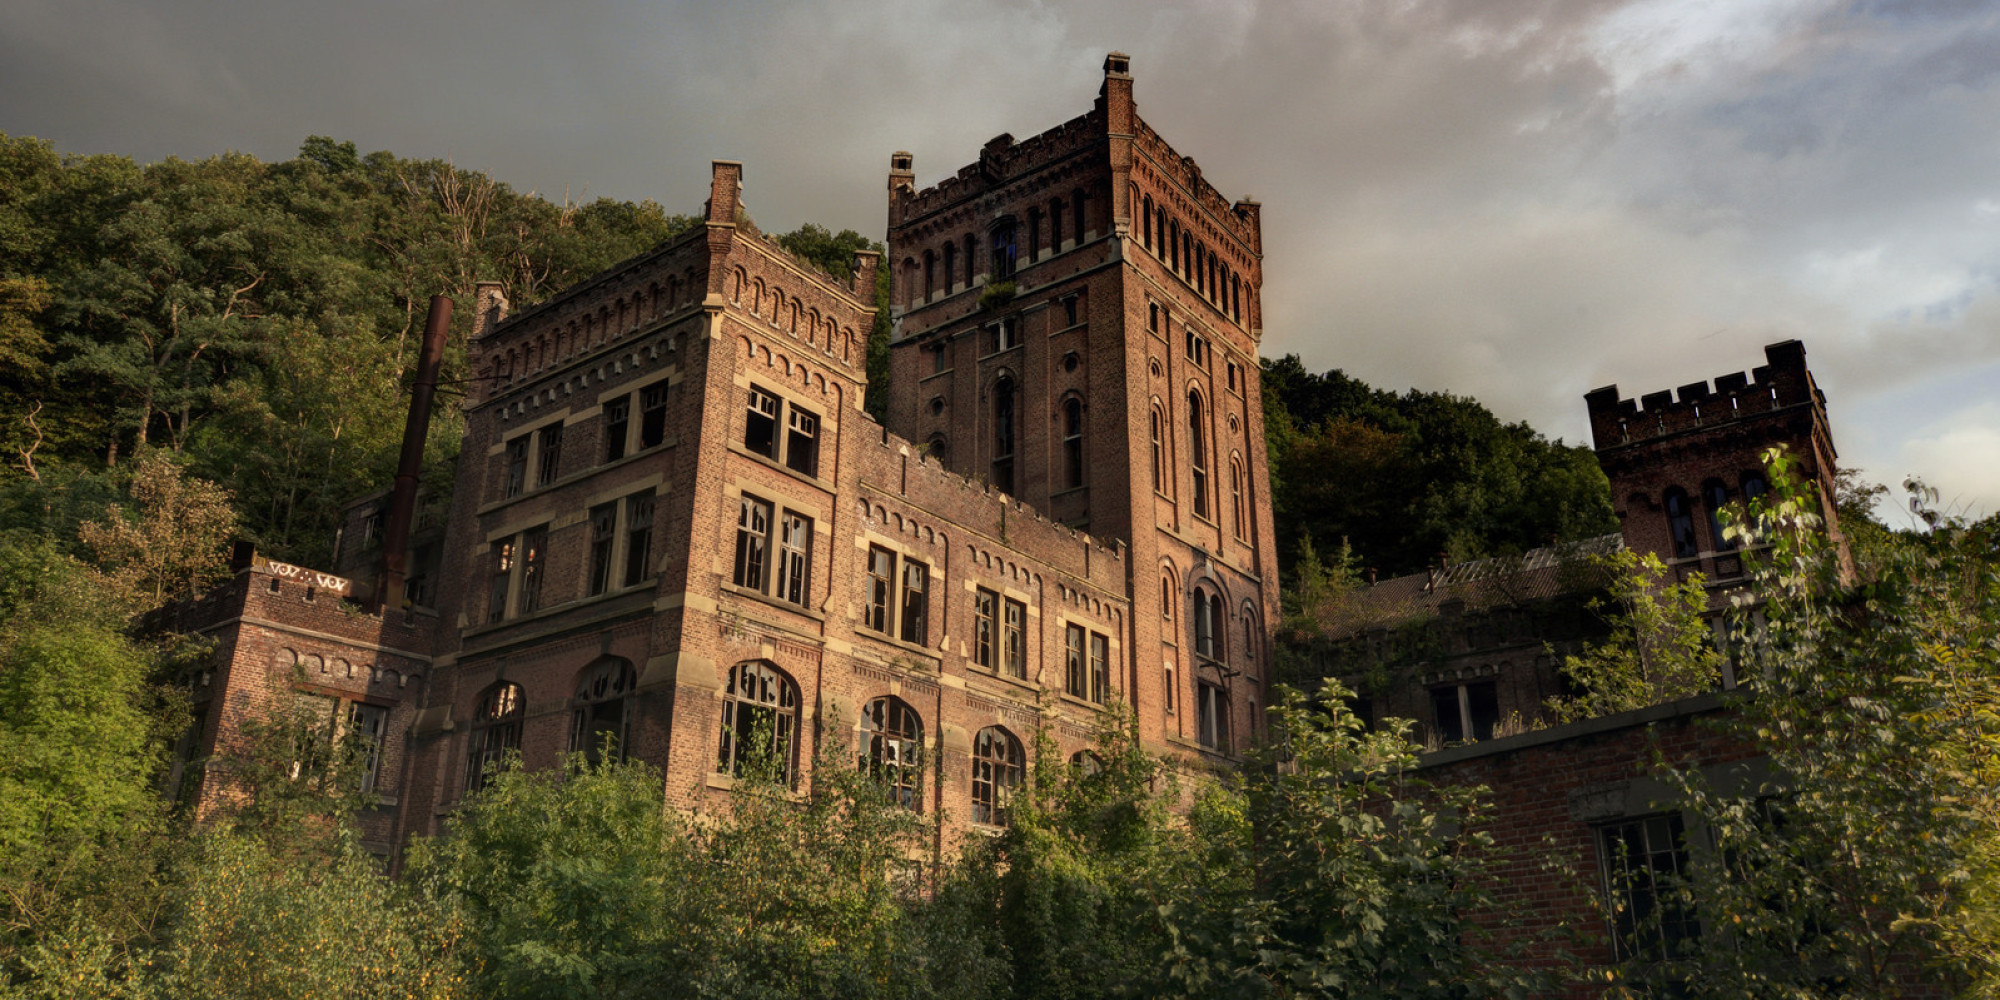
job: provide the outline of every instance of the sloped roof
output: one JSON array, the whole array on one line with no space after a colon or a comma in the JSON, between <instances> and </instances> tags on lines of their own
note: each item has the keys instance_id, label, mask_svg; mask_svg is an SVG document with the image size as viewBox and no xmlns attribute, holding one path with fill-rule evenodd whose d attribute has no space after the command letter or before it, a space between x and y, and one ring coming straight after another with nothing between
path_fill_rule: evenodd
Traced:
<instances>
[{"instance_id":1,"label":"sloped roof","mask_svg":"<svg viewBox=\"0 0 2000 1000\"><path fill-rule=\"evenodd\" d=\"M1624 550L1622 534L1608 534L1578 541L1534 549L1520 555L1477 560L1386 580L1356 590L1348 596L1349 608L1341 617L1349 627L1334 629L1334 637L1356 634L1372 626L1393 624L1409 618L1439 614L1452 603L1456 610L1477 611L1597 590L1608 582L1605 573L1592 559Z\"/></svg>"}]
</instances>

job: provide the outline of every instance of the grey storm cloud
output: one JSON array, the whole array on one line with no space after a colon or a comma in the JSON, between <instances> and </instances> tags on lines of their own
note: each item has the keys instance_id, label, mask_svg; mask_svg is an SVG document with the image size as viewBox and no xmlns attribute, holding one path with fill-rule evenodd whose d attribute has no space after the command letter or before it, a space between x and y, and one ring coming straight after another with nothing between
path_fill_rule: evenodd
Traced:
<instances>
[{"instance_id":1,"label":"grey storm cloud","mask_svg":"<svg viewBox=\"0 0 2000 1000\"><path fill-rule=\"evenodd\" d=\"M410 156L443 156L547 196L645 198L688 212L704 197L709 159L744 160L748 202L768 229L812 221L881 236L888 153L912 150L921 184L952 172L998 132L1029 136L1088 109L1107 49L1131 52L1141 113L1230 196L1265 203L1267 354L1298 353L1313 368L1339 367L1380 386L1451 390L1573 441L1584 435L1583 392L1613 381L1640 393L1755 365L1766 341L1800 337L1828 394L1842 461L1889 483L1920 472L1965 508L2000 510L2000 130L2000 10L1989 2L1858 2L1854 0L1207 0L1203 2L858 0L739 4L345 3L16 0L0 8L0 130L49 138L66 151L198 157L233 148L282 159L313 133Z\"/></svg>"}]
</instances>

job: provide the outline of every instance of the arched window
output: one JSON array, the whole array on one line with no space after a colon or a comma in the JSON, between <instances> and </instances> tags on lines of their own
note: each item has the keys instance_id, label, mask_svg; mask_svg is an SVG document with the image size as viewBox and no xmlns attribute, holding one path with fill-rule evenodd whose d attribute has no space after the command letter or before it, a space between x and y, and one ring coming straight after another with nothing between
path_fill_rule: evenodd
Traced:
<instances>
[{"instance_id":1,"label":"arched window","mask_svg":"<svg viewBox=\"0 0 2000 1000\"><path fill-rule=\"evenodd\" d=\"M525 709L524 695L520 686L512 683L501 683L489 689L480 699L470 728L467 758L466 790L473 793L483 787L489 773L503 765L509 752L519 752Z\"/></svg>"},{"instance_id":2,"label":"arched window","mask_svg":"<svg viewBox=\"0 0 2000 1000\"><path fill-rule=\"evenodd\" d=\"M994 446L992 465L992 482L996 488L1011 495L1014 491L1014 470L1016 402L1015 383L1011 377L1003 375L995 384L993 392Z\"/></svg>"},{"instance_id":3,"label":"arched window","mask_svg":"<svg viewBox=\"0 0 2000 1000\"><path fill-rule=\"evenodd\" d=\"M1189 455L1192 486L1192 511L1198 516L1208 517L1209 512L1207 501L1206 422L1203 410L1203 401L1197 391L1191 390L1188 395L1190 443Z\"/></svg>"},{"instance_id":4,"label":"arched window","mask_svg":"<svg viewBox=\"0 0 2000 1000\"><path fill-rule=\"evenodd\" d=\"M1161 597L1162 619L1168 623L1174 620L1174 610L1177 603L1177 590L1172 573L1164 573L1161 579Z\"/></svg>"},{"instance_id":5,"label":"arched window","mask_svg":"<svg viewBox=\"0 0 2000 1000\"><path fill-rule=\"evenodd\" d=\"M1720 480L1710 479L1702 485L1703 502L1714 549L1718 552L1734 551L1737 546L1733 540L1726 539L1718 513L1728 504L1728 490Z\"/></svg>"},{"instance_id":6,"label":"arched window","mask_svg":"<svg viewBox=\"0 0 2000 1000\"><path fill-rule=\"evenodd\" d=\"M1746 504L1753 503L1765 495L1768 491L1768 485L1763 473L1756 471L1743 472L1740 478L1741 493Z\"/></svg>"},{"instance_id":7,"label":"arched window","mask_svg":"<svg viewBox=\"0 0 2000 1000\"><path fill-rule=\"evenodd\" d=\"M990 260L991 280L998 281L1010 279L1014 275L1017 259L1016 230L1013 219L1006 219L991 230L991 255Z\"/></svg>"},{"instance_id":8,"label":"arched window","mask_svg":"<svg viewBox=\"0 0 2000 1000\"><path fill-rule=\"evenodd\" d=\"M883 786L892 801L914 811L922 810L922 791L921 786L923 731L922 723L914 709L896 697L882 697L869 702L862 714L858 766Z\"/></svg>"},{"instance_id":9,"label":"arched window","mask_svg":"<svg viewBox=\"0 0 2000 1000\"><path fill-rule=\"evenodd\" d=\"M1194 596L1194 617L1195 646L1197 654L1212 659L1220 658L1223 648L1223 607L1220 594L1205 587L1197 587Z\"/></svg>"},{"instance_id":10,"label":"arched window","mask_svg":"<svg viewBox=\"0 0 2000 1000\"><path fill-rule=\"evenodd\" d=\"M1244 656L1242 662L1250 675L1255 676L1263 636L1254 607L1246 600L1242 609Z\"/></svg>"},{"instance_id":11,"label":"arched window","mask_svg":"<svg viewBox=\"0 0 2000 1000\"><path fill-rule=\"evenodd\" d=\"M624 760L626 754L636 677L630 661L615 657L605 657L583 670L574 699L570 751L584 753L592 764L602 762L608 740L611 760Z\"/></svg>"},{"instance_id":12,"label":"arched window","mask_svg":"<svg viewBox=\"0 0 2000 1000\"><path fill-rule=\"evenodd\" d=\"M1688 497L1683 489L1674 486L1665 492L1663 502L1668 521L1674 558L1689 558L1698 554L1698 547L1695 537L1694 521Z\"/></svg>"},{"instance_id":13,"label":"arched window","mask_svg":"<svg viewBox=\"0 0 2000 1000\"><path fill-rule=\"evenodd\" d=\"M780 781L790 785L794 770L800 698L797 685L780 671L760 661L733 666L724 692L717 771L733 775L740 774L745 764L755 767L768 764Z\"/></svg>"},{"instance_id":14,"label":"arched window","mask_svg":"<svg viewBox=\"0 0 2000 1000\"><path fill-rule=\"evenodd\" d=\"M1072 397L1063 403L1063 434L1062 445L1065 475L1064 482L1067 487L1074 488L1084 486L1084 450L1082 405L1080 399Z\"/></svg>"},{"instance_id":15,"label":"arched window","mask_svg":"<svg viewBox=\"0 0 2000 1000\"><path fill-rule=\"evenodd\" d=\"M1155 249L1153 217L1154 208L1152 199L1148 195L1143 198L1143 207L1141 213L1142 243L1149 251Z\"/></svg>"},{"instance_id":16,"label":"arched window","mask_svg":"<svg viewBox=\"0 0 2000 1000\"><path fill-rule=\"evenodd\" d=\"M1232 455L1230 464L1231 486L1231 499L1233 515L1233 528L1236 539L1246 540L1249 534L1246 489L1246 477L1242 462L1238 456Z\"/></svg>"},{"instance_id":17,"label":"arched window","mask_svg":"<svg viewBox=\"0 0 2000 1000\"><path fill-rule=\"evenodd\" d=\"M1157 493L1165 494L1167 482L1165 476L1166 464L1164 450L1164 426L1166 422L1160 407L1156 404L1152 408L1150 423L1150 435L1153 487Z\"/></svg>"},{"instance_id":18,"label":"arched window","mask_svg":"<svg viewBox=\"0 0 2000 1000\"><path fill-rule=\"evenodd\" d=\"M1104 765L1101 757L1092 750L1078 750L1067 759L1072 778L1080 777L1085 778L1094 777L1103 773Z\"/></svg>"},{"instance_id":19,"label":"arched window","mask_svg":"<svg viewBox=\"0 0 2000 1000\"><path fill-rule=\"evenodd\" d=\"M1014 791L1023 781L1023 753L1020 741L1003 728L995 726L981 729L974 739L971 780L972 822L979 824L1004 827L1010 825L1010 805Z\"/></svg>"},{"instance_id":20,"label":"arched window","mask_svg":"<svg viewBox=\"0 0 2000 1000\"><path fill-rule=\"evenodd\" d=\"M949 458L948 440L942 433L932 435L927 441L925 453L931 457L942 467L947 465Z\"/></svg>"}]
</instances>

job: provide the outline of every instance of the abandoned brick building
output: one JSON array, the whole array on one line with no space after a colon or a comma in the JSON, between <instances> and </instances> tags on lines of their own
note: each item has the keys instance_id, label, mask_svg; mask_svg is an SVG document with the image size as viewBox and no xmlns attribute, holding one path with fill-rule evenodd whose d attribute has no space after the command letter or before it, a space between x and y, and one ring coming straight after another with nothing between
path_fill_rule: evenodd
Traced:
<instances>
[{"instance_id":1,"label":"abandoned brick building","mask_svg":"<svg viewBox=\"0 0 2000 1000\"><path fill-rule=\"evenodd\" d=\"M849 279L830 277L740 223L742 167L715 162L702 226L531 308L511 313L499 285L479 286L466 352L473 370L454 488L437 503L403 513L410 568L400 584L378 568L395 511L384 497L352 507L333 572L316 572L241 553L236 579L178 617L220 639L201 753L225 756L243 721L281 696L306 698L329 722L379 736L370 782L383 804L366 818L368 838L385 851L428 831L510 751L533 769L604 746L659 766L677 803L725 796L753 752L774 752L792 781L809 781L816 749L831 736L912 809L941 816L940 845L972 828L1002 826L1038 735L1068 757L1088 753L1108 707L1130 708L1145 746L1192 770L1229 768L1259 722L1277 592L1257 361L1261 245L1257 204L1228 201L1137 116L1126 57L1113 54L1091 111L1025 142L999 136L956 175L918 191L908 153L890 159L887 263L861 253ZM862 410L877 267L891 267L892 376L886 429Z\"/></svg>"},{"instance_id":2,"label":"abandoned brick building","mask_svg":"<svg viewBox=\"0 0 2000 1000\"><path fill-rule=\"evenodd\" d=\"M225 762L250 719L286 698L371 737L365 840L386 854L429 832L510 753L531 769L606 747L661 768L671 800L692 808L725 800L750 758L770 754L793 783L809 782L817 750L836 746L909 808L939 817L936 851L971 831L1002 827L1037 740L1084 762L1109 708L1130 710L1142 745L1191 773L1231 768L1258 729L1271 675L1278 586L1260 384L1262 254L1259 204L1226 199L1138 116L1127 57L1112 53L1092 109L1032 139L995 138L953 176L919 190L909 153L890 157L886 257L860 253L848 278L825 274L743 224L741 165L714 162L700 226L518 313L497 284L481 284L472 303L464 435L451 491L419 504L414 479L350 507L335 565L322 573L239 551L233 579L200 601L168 609L158 624L215 636L215 664L195 685L205 722L193 758ZM1578 556L1621 546L1652 552L1727 589L1742 563L1714 531L1713 511L1762 490L1757 453L1783 442L1825 488L1834 468L1823 403L1794 341L1772 346L1756 372L1621 401L1614 386L1587 397L1598 453L1613 486L1621 533L1508 561L1452 567L1374 587L1369 625L1342 639L1328 673L1363 664L1382 676L1368 711L1416 718L1440 746L1424 765L1492 784L1507 818L1500 841L1523 852L1517 898L1574 910L1591 905L1588 886L1550 886L1535 845L1554 834L1586 869L1673 862L1678 843L1644 839L1671 827L1638 776L1661 740L1722 766L1748 756L1689 727L1714 698L1512 736L1499 721L1533 714L1558 683L1548 645L1588 638ZM887 426L864 412L866 346L881 267L890 269ZM201 795L225 794L215 770Z\"/></svg>"}]
</instances>

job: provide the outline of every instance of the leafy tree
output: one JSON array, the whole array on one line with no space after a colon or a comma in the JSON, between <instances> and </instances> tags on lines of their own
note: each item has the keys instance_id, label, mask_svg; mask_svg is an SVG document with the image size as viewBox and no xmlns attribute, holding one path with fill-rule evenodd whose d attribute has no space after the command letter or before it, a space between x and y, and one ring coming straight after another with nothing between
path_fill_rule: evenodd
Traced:
<instances>
[{"instance_id":1,"label":"leafy tree","mask_svg":"<svg viewBox=\"0 0 2000 1000\"><path fill-rule=\"evenodd\" d=\"M1716 649L1707 619L1708 597L1704 579L1699 572L1678 583L1669 583L1669 571L1656 554L1622 551L1592 559L1611 582L1608 596L1591 601L1592 608L1607 615L1613 634L1602 642L1588 643L1581 653L1565 657L1560 673L1577 693L1551 699L1546 706L1550 718L1558 724L1648 707L1715 690L1721 682L1723 655Z\"/></svg>"},{"instance_id":2,"label":"leafy tree","mask_svg":"<svg viewBox=\"0 0 2000 1000\"><path fill-rule=\"evenodd\" d=\"M226 566L226 545L236 520L228 492L213 483L186 476L178 465L160 451L143 454L133 471L130 492L133 509L129 517L120 504L108 506L105 521L82 524L79 535L107 571L155 604L169 597L193 597L220 577Z\"/></svg>"},{"instance_id":3,"label":"leafy tree","mask_svg":"<svg viewBox=\"0 0 2000 1000\"><path fill-rule=\"evenodd\" d=\"M864 249L884 253L883 245L849 229L836 234L814 223L806 223L798 229L775 237L780 245L835 277L844 280L851 279L856 252ZM875 317L866 342L867 410L876 421L883 422L886 418L889 371L889 299L891 274L885 259L876 268L874 296Z\"/></svg>"},{"instance_id":4,"label":"leafy tree","mask_svg":"<svg viewBox=\"0 0 2000 1000\"><path fill-rule=\"evenodd\" d=\"M1768 757L1775 779L1749 790L1718 787L1698 772L1670 771L1670 783L1714 837L1714 850L1695 852L1691 879L1673 890L1707 932L1683 954L1622 969L1626 981L1642 988L1671 988L1701 996L1883 997L1907 995L1919 982L1991 995L1996 986L1995 859L2000 857L2000 711L2000 522L1967 523L1939 516L1929 531L1883 536L1854 552L1854 572L1818 521L1819 502L1780 451L1767 457L1773 490L1732 533L1770 548L1748 550L1763 629L1738 620L1735 641L1755 694L1738 700L1723 729Z\"/></svg>"}]
</instances>

